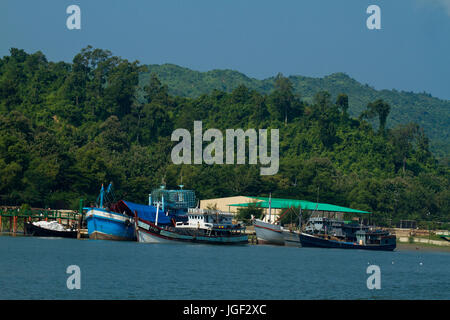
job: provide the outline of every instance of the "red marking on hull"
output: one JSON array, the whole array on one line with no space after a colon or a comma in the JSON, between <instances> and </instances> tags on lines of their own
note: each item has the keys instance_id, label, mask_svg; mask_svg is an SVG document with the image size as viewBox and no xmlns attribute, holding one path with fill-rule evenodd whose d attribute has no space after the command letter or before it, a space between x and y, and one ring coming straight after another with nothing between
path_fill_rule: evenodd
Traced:
<instances>
[{"instance_id":1,"label":"red marking on hull","mask_svg":"<svg viewBox=\"0 0 450 320\"><path fill-rule=\"evenodd\" d=\"M281 230L277 230L262 226L259 226L255 224L254 227L266 229L271 231L280 233L282 232Z\"/></svg>"}]
</instances>

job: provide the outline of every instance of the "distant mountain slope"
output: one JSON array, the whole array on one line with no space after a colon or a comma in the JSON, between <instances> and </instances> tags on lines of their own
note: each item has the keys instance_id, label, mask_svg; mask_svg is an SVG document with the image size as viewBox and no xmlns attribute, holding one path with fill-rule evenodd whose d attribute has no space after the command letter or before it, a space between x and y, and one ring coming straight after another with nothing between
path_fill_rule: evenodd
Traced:
<instances>
[{"instance_id":1,"label":"distant mountain slope","mask_svg":"<svg viewBox=\"0 0 450 320\"><path fill-rule=\"evenodd\" d=\"M334 98L340 93L345 93L349 96L350 114L357 117L368 103L380 98L391 104L391 113L388 119L388 126L392 127L400 123L417 122L424 129L431 140L432 150L437 156L441 157L450 155L450 101L435 98L426 93L416 93L393 90L376 90L368 85L362 84L343 73L337 73L321 78L316 78L300 76L290 76L289 78L292 82L295 90L305 101L310 101L316 92L326 89ZM171 94L189 97L196 97L216 89L229 92L241 84L262 93L268 93L273 89L274 77L261 80L250 78L240 72L229 70L214 70L206 72L199 72L171 64L149 65L149 72L142 74L140 80L142 84L147 83L150 73L154 72L163 83L168 85Z\"/></svg>"}]
</instances>

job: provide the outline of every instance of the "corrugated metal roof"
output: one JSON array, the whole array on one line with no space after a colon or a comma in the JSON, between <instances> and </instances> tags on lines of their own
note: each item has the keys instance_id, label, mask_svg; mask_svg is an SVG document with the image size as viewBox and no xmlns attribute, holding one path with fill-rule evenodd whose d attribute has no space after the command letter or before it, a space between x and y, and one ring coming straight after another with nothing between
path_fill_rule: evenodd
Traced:
<instances>
[{"instance_id":1,"label":"corrugated metal roof","mask_svg":"<svg viewBox=\"0 0 450 320\"><path fill-rule=\"evenodd\" d=\"M309 210L326 211L335 212L358 213L370 213L370 212L359 210L349 208L330 204L312 202L304 200L287 199L277 198L271 198L271 208L276 209L281 209L293 207L299 208L300 206L304 210ZM262 208L269 208L269 197L249 197L258 200L257 204ZM250 203L242 203L240 204L232 204L229 206L243 207L247 207L254 204Z\"/></svg>"}]
</instances>

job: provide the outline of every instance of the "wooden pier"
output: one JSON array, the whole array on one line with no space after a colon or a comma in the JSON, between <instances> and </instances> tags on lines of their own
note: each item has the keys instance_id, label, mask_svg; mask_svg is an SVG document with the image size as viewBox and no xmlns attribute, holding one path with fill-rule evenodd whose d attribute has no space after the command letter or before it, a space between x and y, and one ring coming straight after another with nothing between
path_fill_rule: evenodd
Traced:
<instances>
[{"instance_id":1,"label":"wooden pier","mask_svg":"<svg viewBox=\"0 0 450 320\"><path fill-rule=\"evenodd\" d=\"M23 209L17 208L5 207L0 209L0 233L6 232L15 236L17 233L24 234L25 232L25 225L27 222L42 221L56 221L63 225L70 226L74 223L78 225L80 220L80 215L81 211L59 210L33 209ZM81 200L79 205L82 205Z\"/></svg>"}]
</instances>

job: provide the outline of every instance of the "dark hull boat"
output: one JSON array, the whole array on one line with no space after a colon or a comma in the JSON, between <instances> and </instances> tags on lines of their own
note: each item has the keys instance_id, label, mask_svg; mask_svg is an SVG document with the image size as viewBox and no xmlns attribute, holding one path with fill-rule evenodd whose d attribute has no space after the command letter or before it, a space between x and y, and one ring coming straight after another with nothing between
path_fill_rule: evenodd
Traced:
<instances>
[{"instance_id":1,"label":"dark hull boat","mask_svg":"<svg viewBox=\"0 0 450 320\"><path fill-rule=\"evenodd\" d=\"M138 242L150 243L185 242L219 244L244 244L248 243L248 237L245 233L245 227L231 223L232 215L227 213L209 212L208 210L196 209L190 209L186 216L182 217L178 215L177 219L168 217L163 212L159 213L159 208L149 207L149 209L136 211L135 217L137 237Z\"/></svg>"},{"instance_id":2,"label":"dark hull boat","mask_svg":"<svg viewBox=\"0 0 450 320\"><path fill-rule=\"evenodd\" d=\"M179 228L168 226L158 226L153 223L142 220L138 218L137 225L138 241L148 243L166 243L175 241L184 242L219 244L248 244L248 236L238 230L214 229L210 230L191 228Z\"/></svg>"},{"instance_id":3,"label":"dark hull boat","mask_svg":"<svg viewBox=\"0 0 450 320\"><path fill-rule=\"evenodd\" d=\"M305 230L299 236L302 247L310 247L333 248L392 251L396 248L396 236L391 234L387 231L373 228L356 223L347 223L342 220L331 219L323 217L311 217L308 221Z\"/></svg>"},{"instance_id":4,"label":"dark hull boat","mask_svg":"<svg viewBox=\"0 0 450 320\"><path fill-rule=\"evenodd\" d=\"M311 247L330 248L353 249L373 250L384 251L393 251L396 247L396 241L395 236L387 236L382 238L381 241L383 243L366 244L355 242L350 242L343 240L334 239L325 235L314 235L303 233L299 235L302 247Z\"/></svg>"},{"instance_id":5,"label":"dark hull boat","mask_svg":"<svg viewBox=\"0 0 450 320\"><path fill-rule=\"evenodd\" d=\"M196 209L195 193L190 190L182 190L183 185L180 185L180 190L166 190L164 186L159 189L153 190L149 198L149 205L138 205L123 207L121 212L134 217L135 226L137 241L143 243L166 243L183 242L198 243L221 244L244 244L248 243L248 237L245 233L245 227L239 224L232 224L232 214L213 210Z\"/></svg>"},{"instance_id":6,"label":"dark hull boat","mask_svg":"<svg viewBox=\"0 0 450 320\"><path fill-rule=\"evenodd\" d=\"M25 234L33 236L42 237L54 237L73 238L77 238L77 231L60 231L52 230L40 227L28 222L29 223L25 223Z\"/></svg>"}]
</instances>

